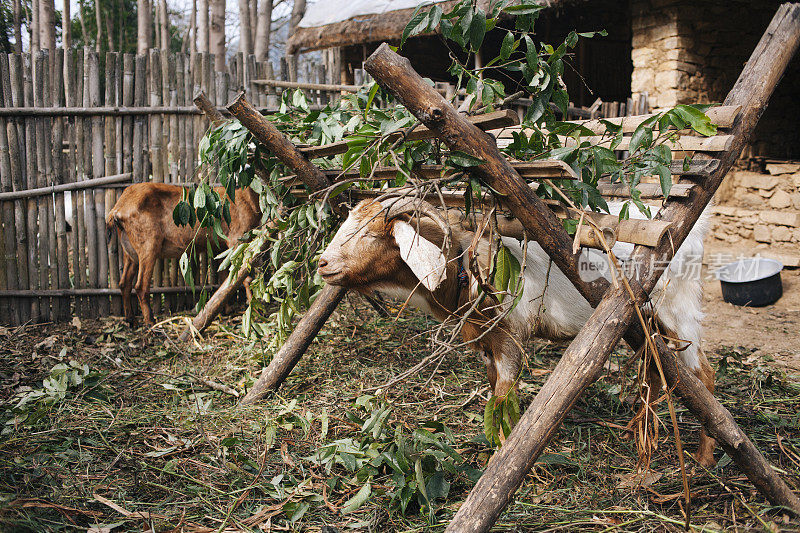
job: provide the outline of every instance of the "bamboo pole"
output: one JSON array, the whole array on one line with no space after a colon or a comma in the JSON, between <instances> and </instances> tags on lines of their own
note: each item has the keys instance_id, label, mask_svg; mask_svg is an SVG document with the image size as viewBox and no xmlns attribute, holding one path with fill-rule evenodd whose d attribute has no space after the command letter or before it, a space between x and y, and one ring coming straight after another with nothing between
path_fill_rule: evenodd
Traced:
<instances>
[{"instance_id":1,"label":"bamboo pole","mask_svg":"<svg viewBox=\"0 0 800 533\"><path fill-rule=\"evenodd\" d=\"M153 182L160 183L164 182L162 155L162 120L160 115L151 115L150 120L150 152L152 175ZM158 50L153 49L150 53L149 73L150 77L150 106L158 106L162 105L162 80L161 57ZM162 285L163 273L163 261L158 259L153 271L153 284L157 286ZM158 315L161 311L161 298L157 297L152 299L152 312Z\"/></svg>"},{"instance_id":2,"label":"bamboo pole","mask_svg":"<svg viewBox=\"0 0 800 533\"><path fill-rule=\"evenodd\" d=\"M122 138L116 136L116 121L114 117L109 116L104 118L104 171L106 176L115 174L117 165L117 143L122 142ZM119 53L114 52L107 52L105 58L105 96L104 101L105 105L117 105L116 94L119 81L118 62ZM119 254L119 246L117 232L105 235L106 253L108 265L108 287L114 287L118 286L120 274ZM116 203L116 190L107 187L104 192L104 202L103 221ZM122 305L121 298L111 297L110 312L119 317L122 313ZM99 225L100 229L105 226Z\"/></svg>"},{"instance_id":3,"label":"bamboo pole","mask_svg":"<svg viewBox=\"0 0 800 533\"><path fill-rule=\"evenodd\" d=\"M177 133L178 135L177 115L164 116L164 140L165 156L164 161L166 182L175 183L180 181L178 174L178 151L177 146L178 142ZM163 80L163 91L164 103L170 107L177 106L176 76L177 72L176 54L170 54L165 50L161 60L166 59L162 64L166 75ZM169 259L165 272L170 286L178 286L179 277L177 259ZM171 313L178 310L178 298L176 294L165 298Z\"/></svg>"},{"instance_id":4,"label":"bamboo pole","mask_svg":"<svg viewBox=\"0 0 800 533\"><path fill-rule=\"evenodd\" d=\"M173 182L178 183L187 182L189 178L187 170L186 151L186 121L185 117L179 117L175 116L173 128L174 140L176 144L173 149L174 159L175 159L174 166L175 171ZM185 95L184 91L185 81L185 61L188 56L181 54L177 54L175 64L175 71L174 102L172 102L176 107L185 105ZM185 310L189 305L189 296L185 293L176 297L177 301L176 306L176 310ZM177 286L186 286L185 280L179 272L177 278Z\"/></svg>"},{"instance_id":5,"label":"bamboo pole","mask_svg":"<svg viewBox=\"0 0 800 533\"><path fill-rule=\"evenodd\" d=\"M83 195L85 234L85 245L87 264L87 275L85 288L95 288L99 286L98 267L99 267L97 242L96 207L93 192L85 191ZM83 102L85 107L92 107L91 97L92 73L98 71L92 65L98 63L94 51L85 46L83 57ZM92 145L92 118L86 118L83 122L83 151L84 179L89 179L93 174ZM86 298L85 316L92 317L97 316L98 305L96 299Z\"/></svg>"},{"instance_id":6,"label":"bamboo pole","mask_svg":"<svg viewBox=\"0 0 800 533\"><path fill-rule=\"evenodd\" d=\"M89 203L85 192L81 191L76 194L75 226L73 230L77 245L77 253L75 265L76 272L75 277L77 287L85 288L89 286L89 272L91 261L88 250L87 229L87 212ZM75 118L76 164L77 170L76 181L80 182L89 179L90 171L90 158L86 158L87 148L87 120ZM86 67L86 49L76 50L75 93L75 104L83 103L86 97L85 93ZM80 298L76 304L77 309L79 303L80 311L79 316L91 316L91 300L87 298Z\"/></svg>"},{"instance_id":7,"label":"bamboo pole","mask_svg":"<svg viewBox=\"0 0 800 533\"><path fill-rule=\"evenodd\" d=\"M133 158L132 165L133 181L137 183L147 181L147 177L145 151L147 144L146 122L144 116L136 116L133 121ZM137 55L134 59L133 95L134 105L140 106L144 105L146 101L147 81L147 55Z\"/></svg>"},{"instance_id":8,"label":"bamboo pole","mask_svg":"<svg viewBox=\"0 0 800 533\"><path fill-rule=\"evenodd\" d=\"M97 265L97 281L94 286L100 288L107 288L109 276L109 261L105 227L105 218L106 212L105 191L97 189L94 192L94 213L93 236L96 241L95 246ZM96 116L91 118L91 144L92 178L99 178L104 175L105 161L104 138L104 125L102 117ZM96 107L101 105L99 59L99 54L91 53L89 64L89 106ZM109 298L97 298L97 311L100 316L108 316L110 309Z\"/></svg>"},{"instance_id":9,"label":"bamboo pole","mask_svg":"<svg viewBox=\"0 0 800 533\"><path fill-rule=\"evenodd\" d=\"M3 271L0 275L0 289L18 289L18 281L16 246L15 207L12 202L0 202L0 224L2 228L2 237L0 237L0 263ZM13 180L12 175L7 121L0 118L0 190L8 192L13 190ZM7 302L0 302L0 323L8 325L17 325L21 323L19 301L15 299ZM4 83L7 76L7 56L4 56L0 62L0 76L2 80L0 84L2 104L5 100L5 92L10 89L10 83ZM15 131L15 127L13 124L9 126Z\"/></svg>"},{"instance_id":10,"label":"bamboo pole","mask_svg":"<svg viewBox=\"0 0 800 533\"><path fill-rule=\"evenodd\" d=\"M53 283L58 289L69 287L69 250L66 227L66 216L65 193L53 194L55 201L55 230L57 243L56 260L55 265L58 274ZM54 178L52 182L55 186L65 184L68 179L69 172L64 160L63 144L66 119L60 118L53 118L53 137L52 155ZM52 102L54 106L65 106L64 77L64 49L55 49L53 56L53 65ZM55 302L55 315L58 320L65 320L70 314L70 298L58 298Z\"/></svg>"},{"instance_id":11,"label":"bamboo pole","mask_svg":"<svg viewBox=\"0 0 800 533\"><path fill-rule=\"evenodd\" d=\"M26 173L23 144L24 127L20 119L12 118L7 123L7 130L9 150L10 169L13 189L20 190L26 187ZM21 56L17 54L0 54L0 81L3 87L3 102L5 106L15 105L21 101L24 96L21 81ZM17 288L29 287L28 244L26 226L26 215L27 209L25 203L14 203L15 244L17 263ZM18 300L19 324L29 321L31 317L30 301L26 300Z\"/></svg>"},{"instance_id":12,"label":"bamboo pole","mask_svg":"<svg viewBox=\"0 0 800 533\"><path fill-rule=\"evenodd\" d=\"M28 259L30 287L36 289L40 288L39 273L39 255L38 251L39 241L38 208L36 199L30 199L27 203L27 219L26 223L28 247ZM32 188L38 186L36 167L37 163L36 154L36 126L33 120L24 120L24 135L22 139L26 152L26 168L27 188ZM24 98L22 106L25 102L33 105L34 100L33 93L33 56L29 53L22 56L23 68ZM31 315L30 320L39 321L41 317L41 308L43 304L42 299L36 299L31 302Z\"/></svg>"},{"instance_id":13,"label":"bamboo pole","mask_svg":"<svg viewBox=\"0 0 800 533\"><path fill-rule=\"evenodd\" d=\"M76 145L80 121L79 119L71 117L65 121L65 134L68 144L68 150L67 163L68 175L65 175L65 186L77 185L78 179L79 152ZM78 244L78 216L77 209L79 193L70 192L70 198L72 218L71 222L72 228L68 235L69 248L72 259L71 269L72 277L76 286L79 282L79 271L82 260ZM76 58L77 49L67 49L65 53L64 64L64 89L66 106L73 106L77 103L76 94L77 81L76 77L80 71L77 67ZM80 303L77 298L72 298L73 308L72 313L77 316L81 313Z\"/></svg>"},{"instance_id":14,"label":"bamboo pole","mask_svg":"<svg viewBox=\"0 0 800 533\"><path fill-rule=\"evenodd\" d=\"M40 197L36 199L38 214L38 234L39 288L44 289L49 288L52 269L50 258L51 235L52 231L51 214L52 197ZM47 137L50 130L45 118L37 118L35 127L37 186L43 187L48 185L49 176L48 146ZM48 79L49 65L49 58L47 50L41 50L35 55L33 85L34 105L42 106L46 104L46 92L49 87ZM50 299L42 299L40 306L40 316L43 321L48 323L52 319Z\"/></svg>"}]
</instances>

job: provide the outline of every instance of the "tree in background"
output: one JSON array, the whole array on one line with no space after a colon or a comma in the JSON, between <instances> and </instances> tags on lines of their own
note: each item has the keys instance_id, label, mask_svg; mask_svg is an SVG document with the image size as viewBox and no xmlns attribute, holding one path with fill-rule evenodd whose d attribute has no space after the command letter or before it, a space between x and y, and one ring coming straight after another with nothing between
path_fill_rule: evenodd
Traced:
<instances>
[{"instance_id":1,"label":"tree in background","mask_svg":"<svg viewBox=\"0 0 800 533\"><path fill-rule=\"evenodd\" d=\"M89 46L100 52L110 51L127 52L138 52L137 47L142 44L137 31L137 18L136 0L83 0L79 5L77 18L72 19L72 26L73 44L78 47Z\"/></svg>"}]
</instances>

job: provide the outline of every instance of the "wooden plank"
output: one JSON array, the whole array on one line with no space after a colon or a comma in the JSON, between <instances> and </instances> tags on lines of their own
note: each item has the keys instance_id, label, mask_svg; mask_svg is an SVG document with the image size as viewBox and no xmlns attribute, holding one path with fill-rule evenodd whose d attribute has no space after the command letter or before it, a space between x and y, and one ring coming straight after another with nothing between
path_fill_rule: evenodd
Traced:
<instances>
[{"instance_id":1,"label":"wooden plank","mask_svg":"<svg viewBox=\"0 0 800 533\"><path fill-rule=\"evenodd\" d=\"M616 233L616 241L643 245L652 247L658 245L664 235L672 225L672 223L660 220L649 220L637 219L619 220L618 216L601 213L585 212L583 216L589 216L599 227L611 227ZM463 191L445 191L441 191L441 200L438 194L432 192L424 198L437 207L443 198L446 207L464 209L465 203ZM372 190L352 189L345 193L355 200L383 197L388 193L403 193L412 194L416 192L409 189L392 189L380 191ZM567 208L556 200L542 200L548 207L553 210L558 218L576 220L580 219L581 212ZM307 194L303 189L290 191L296 195L301 197ZM521 234L521 223L516 231L516 234ZM490 197L485 196L487 202Z\"/></svg>"},{"instance_id":2,"label":"wooden plank","mask_svg":"<svg viewBox=\"0 0 800 533\"><path fill-rule=\"evenodd\" d=\"M620 183L609 183L599 182L597 188L602 196L607 197L629 198L631 196L629 188L626 184ZM637 187L641 194L641 199L647 199L664 198L660 184L644 183L640 183ZM672 197L685 198L689 197L694 184L679 183L672 185L669 196Z\"/></svg>"},{"instance_id":3,"label":"wooden plank","mask_svg":"<svg viewBox=\"0 0 800 533\"><path fill-rule=\"evenodd\" d=\"M670 171L672 175L679 176L685 176L708 177L719 167L720 161L719 159L691 159L688 164L688 168L684 170L684 160L673 160L670 166Z\"/></svg>"},{"instance_id":4,"label":"wooden plank","mask_svg":"<svg viewBox=\"0 0 800 533\"><path fill-rule=\"evenodd\" d=\"M119 288L82 288L80 289L42 289L20 290L0 290L0 298L16 297L21 298L42 298L65 297L85 297L92 296L99 297L118 296L122 293ZM151 287L149 294L176 294L187 293L191 294L196 291L207 290L213 290L219 287L218 285L205 285L193 287L183 286L175 287L171 286L159 287Z\"/></svg>"},{"instance_id":5,"label":"wooden plank","mask_svg":"<svg viewBox=\"0 0 800 533\"><path fill-rule=\"evenodd\" d=\"M487 131L519 124L519 118L515 112L511 110L501 110L468 118L469 122L483 130ZM345 153L348 149L348 139L329 144L320 146L298 146L299 150L307 157L311 159ZM408 140L421 140L434 138L436 134L421 124L412 132L407 137ZM399 132L390 136L391 139L399 138L403 134Z\"/></svg>"},{"instance_id":6,"label":"wooden plank","mask_svg":"<svg viewBox=\"0 0 800 533\"><path fill-rule=\"evenodd\" d=\"M511 162L512 167L523 177L527 179L567 179L571 180L578 179L577 173L566 163L559 160L541 160L543 161ZM347 171L343 173L340 169L323 169L323 174L334 183L354 179L360 179L359 171ZM445 168L443 165L422 165L413 171L415 175L426 179L431 179L439 177ZM397 167L379 167L373 172L373 177L377 179L392 179L397 175L398 171ZM288 175L280 180L290 186L301 182L295 175Z\"/></svg>"},{"instance_id":7,"label":"wooden plank","mask_svg":"<svg viewBox=\"0 0 800 533\"><path fill-rule=\"evenodd\" d=\"M724 152L730 150L734 140L732 135L717 135L709 137L704 137L683 135L679 135L676 139L668 139L663 143L674 151L691 151ZM614 138L599 136L588 136L579 138L581 143L587 142L592 145L610 147ZM630 142L631 138L626 136L622 138L619 144L612 149L616 150L628 150L630 146ZM572 138L560 136L558 137L565 146L574 146L577 141Z\"/></svg>"},{"instance_id":8,"label":"wooden plank","mask_svg":"<svg viewBox=\"0 0 800 533\"><path fill-rule=\"evenodd\" d=\"M568 121L571 123L582 126L590 130L599 135L606 133L606 128L602 121L606 121L616 125L622 125L622 129L623 133L632 133L641 124L648 119L656 115L655 113L630 116L587 120ZM709 109L706 113L710 120L720 128L726 129L732 127L733 123L741 111L741 106L719 106Z\"/></svg>"}]
</instances>

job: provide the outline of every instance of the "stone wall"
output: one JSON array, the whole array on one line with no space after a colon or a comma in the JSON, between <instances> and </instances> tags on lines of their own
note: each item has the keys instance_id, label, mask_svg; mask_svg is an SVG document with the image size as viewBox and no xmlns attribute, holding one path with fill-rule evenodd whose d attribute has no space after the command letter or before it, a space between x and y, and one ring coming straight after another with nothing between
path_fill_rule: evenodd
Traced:
<instances>
[{"instance_id":1,"label":"stone wall","mask_svg":"<svg viewBox=\"0 0 800 533\"><path fill-rule=\"evenodd\" d=\"M709 246L711 250L723 247L748 250L751 254L760 253L765 256L772 256L784 262L787 266L800 266L800 191L800 164L767 164L767 174L736 169L730 172L715 199L718 204L714 206Z\"/></svg>"},{"instance_id":2,"label":"stone wall","mask_svg":"<svg viewBox=\"0 0 800 533\"><path fill-rule=\"evenodd\" d=\"M728 93L781 2L772 0L632 0L632 50L633 70L631 88L633 94L647 92L654 107L671 107L677 104L721 102ZM778 87L758 128L751 147L746 151L745 156L757 155L780 158L800 158L800 140L797 123L800 119L800 103L796 96L800 91L800 58L795 57L785 77Z\"/></svg>"}]
</instances>

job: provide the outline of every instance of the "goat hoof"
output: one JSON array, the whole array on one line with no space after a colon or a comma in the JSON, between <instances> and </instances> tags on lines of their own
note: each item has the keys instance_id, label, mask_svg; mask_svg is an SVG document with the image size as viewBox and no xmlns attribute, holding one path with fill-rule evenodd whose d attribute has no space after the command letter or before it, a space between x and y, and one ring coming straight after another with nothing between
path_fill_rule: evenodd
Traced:
<instances>
[{"instance_id":1,"label":"goat hoof","mask_svg":"<svg viewBox=\"0 0 800 533\"><path fill-rule=\"evenodd\" d=\"M706 453L698 451L693 454L693 456L697 463L708 469L713 468L717 463L714 457L713 453Z\"/></svg>"}]
</instances>

